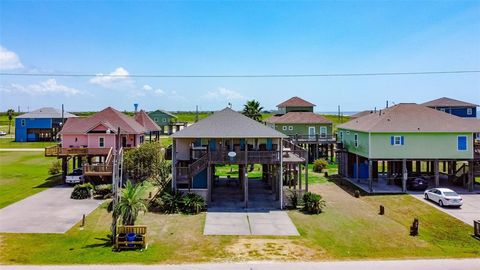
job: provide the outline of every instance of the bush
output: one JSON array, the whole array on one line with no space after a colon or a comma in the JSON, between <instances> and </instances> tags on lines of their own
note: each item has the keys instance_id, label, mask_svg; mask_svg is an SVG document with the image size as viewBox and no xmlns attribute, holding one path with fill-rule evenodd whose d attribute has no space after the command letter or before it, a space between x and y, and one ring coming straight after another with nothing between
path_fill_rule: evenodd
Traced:
<instances>
[{"instance_id":1,"label":"bush","mask_svg":"<svg viewBox=\"0 0 480 270\"><path fill-rule=\"evenodd\" d=\"M62 169L62 166L60 160L55 160L57 161L52 162L48 170L49 174L52 175L56 175L60 173Z\"/></svg>"},{"instance_id":2,"label":"bush","mask_svg":"<svg viewBox=\"0 0 480 270\"><path fill-rule=\"evenodd\" d=\"M88 183L84 183L86 184L79 184L75 185L74 189L71 195L71 199L78 199L76 200L86 199L91 197L91 191L93 188L92 184Z\"/></svg>"},{"instance_id":3,"label":"bush","mask_svg":"<svg viewBox=\"0 0 480 270\"><path fill-rule=\"evenodd\" d=\"M327 167L328 163L325 159L318 159L314 161L313 166L313 171L319 173L321 173L323 169L325 169Z\"/></svg>"},{"instance_id":4,"label":"bush","mask_svg":"<svg viewBox=\"0 0 480 270\"><path fill-rule=\"evenodd\" d=\"M304 207L303 210L307 213L313 214L317 214L321 213L323 209L326 205L326 202L323 200L321 195L310 192L306 192L303 196Z\"/></svg>"},{"instance_id":5,"label":"bush","mask_svg":"<svg viewBox=\"0 0 480 270\"><path fill-rule=\"evenodd\" d=\"M299 203L300 198L299 197L300 195L298 191L296 190L290 190L290 194L288 196L289 201L292 208L296 209Z\"/></svg>"},{"instance_id":6,"label":"bush","mask_svg":"<svg viewBox=\"0 0 480 270\"><path fill-rule=\"evenodd\" d=\"M110 184L102 184L94 187L94 193L95 197L97 197L101 199L106 199L111 197L112 195L112 185Z\"/></svg>"},{"instance_id":7,"label":"bush","mask_svg":"<svg viewBox=\"0 0 480 270\"><path fill-rule=\"evenodd\" d=\"M157 202L163 212L170 214L172 214L177 213L181 211L183 207L183 194L180 192L176 191L172 191L170 192L166 192L162 194L160 198Z\"/></svg>"},{"instance_id":8,"label":"bush","mask_svg":"<svg viewBox=\"0 0 480 270\"><path fill-rule=\"evenodd\" d=\"M194 193L189 193L182 197L183 207L183 212L190 214L197 214L201 212L205 207L205 202L203 198L203 197Z\"/></svg>"}]
</instances>

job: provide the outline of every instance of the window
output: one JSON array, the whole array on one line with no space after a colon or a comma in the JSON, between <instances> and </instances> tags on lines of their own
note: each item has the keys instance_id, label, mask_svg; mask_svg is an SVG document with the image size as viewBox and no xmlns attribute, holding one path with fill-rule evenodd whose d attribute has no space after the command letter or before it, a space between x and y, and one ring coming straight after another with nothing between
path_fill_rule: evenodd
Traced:
<instances>
[{"instance_id":1,"label":"window","mask_svg":"<svg viewBox=\"0 0 480 270\"><path fill-rule=\"evenodd\" d=\"M140 143L143 143L144 141L144 136L142 136L144 135L140 136Z\"/></svg>"},{"instance_id":2,"label":"window","mask_svg":"<svg viewBox=\"0 0 480 270\"><path fill-rule=\"evenodd\" d=\"M156 122L158 122L158 118L156 117L154 117L154 122L158 123Z\"/></svg>"},{"instance_id":3,"label":"window","mask_svg":"<svg viewBox=\"0 0 480 270\"><path fill-rule=\"evenodd\" d=\"M467 140L467 136L458 136L457 139L457 150L460 151L464 151L468 150Z\"/></svg>"},{"instance_id":4,"label":"window","mask_svg":"<svg viewBox=\"0 0 480 270\"><path fill-rule=\"evenodd\" d=\"M390 139L390 144L396 146L404 145L404 136L391 136Z\"/></svg>"},{"instance_id":5,"label":"window","mask_svg":"<svg viewBox=\"0 0 480 270\"><path fill-rule=\"evenodd\" d=\"M357 148L359 145L358 136L359 135L355 133L354 136L354 146Z\"/></svg>"},{"instance_id":6,"label":"window","mask_svg":"<svg viewBox=\"0 0 480 270\"><path fill-rule=\"evenodd\" d=\"M346 131L346 135L350 135L350 131Z\"/></svg>"},{"instance_id":7,"label":"window","mask_svg":"<svg viewBox=\"0 0 480 270\"><path fill-rule=\"evenodd\" d=\"M99 140L99 147L104 147L105 145L105 138L104 137L100 137Z\"/></svg>"},{"instance_id":8,"label":"window","mask_svg":"<svg viewBox=\"0 0 480 270\"><path fill-rule=\"evenodd\" d=\"M162 120L164 123L168 121L166 120L168 119L164 118Z\"/></svg>"},{"instance_id":9,"label":"window","mask_svg":"<svg viewBox=\"0 0 480 270\"><path fill-rule=\"evenodd\" d=\"M340 142L344 143L343 142L343 131L340 131L339 135L340 133Z\"/></svg>"},{"instance_id":10,"label":"window","mask_svg":"<svg viewBox=\"0 0 480 270\"><path fill-rule=\"evenodd\" d=\"M287 126L283 126L282 128L285 132L287 130Z\"/></svg>"},{"instance_id":11,"label":"window","mask_svg":"<svg viewBox=\"0 0 480 270\"><path fill-rule=\"evenodd\" d=\"M320 136L323 138L325 138L327 134L327 127L323 126L321 126L320 129Z\"/></svg>"},{"instance_id":12,"label":"window","mask_svg":"<svg viewBox=\"0 0 480 270\"><path fill-rule=\"evenodd\" d=\"M473 113L473 109L471 108L467 108L467 115L472 115Z\"/></svg>"},{"instance_id":13,"label":"window","mask_svg":"<svg viewBox=\"0 0 480 270\"><path fill-rule=\"evenodd\" d=\"M446 109L444 108L440 108L440 111L445 112L446 112Z\"/></svg>"},{"instance_id":14,"label":"window","mask_svg":"<svg viewBox=\"0 0 480 270\"><path fill-rule=\"evenodd\" d=\"M288 130L292 131L293 130L293 126L290 126L289 125Z\"/></svg>"},{"instance_id":15,"label":"window","mask_svg":"<svg viewBox=\"0 0 480 270\"><path fill-rule=\"evenodd\" d=\"M26 119L21 119L21 126L25 126L26 124Z\"/></svg>"}]
</instances>

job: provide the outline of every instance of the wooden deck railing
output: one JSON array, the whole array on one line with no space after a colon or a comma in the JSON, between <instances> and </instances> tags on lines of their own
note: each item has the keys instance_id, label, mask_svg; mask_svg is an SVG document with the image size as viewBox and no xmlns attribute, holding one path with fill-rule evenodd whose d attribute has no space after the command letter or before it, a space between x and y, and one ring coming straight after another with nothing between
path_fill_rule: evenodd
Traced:
<instances>
[{"instance_id":1,"label":"wooden deck railing","mask_svg":"<svg viewBox=\"0 0 480 270\"><path fill-rule=\"evenodd\" d=\"M91 165L87 164L83 165L83 171L84 175L91 176L107 176L112 175L113 170L113 166L111 165L106 165L102 163L103 164L93 164Z\"/></svg>"},{"instance_id":2,"label":"wooden deck railing","mask_svg":"<svg viewBox=\"0 0 480 270\"><path fill-rule=\"evenodd\" d=\"M48 157L71 156L108 156L110 149L111 148L93 148L67 147L69 148L58 146L60 145L56 145L54 146L46 147L45 150L45 156Z\"/></svg>"},{"instance_id":3,"label":"wooden deck railing","mask_svg":"<svg viewBox=\"0 0 480 270\"><path fill-rule=\"evenodd\" d=\"M295 134L297 135L293 135L289 136L291 140L295 141L296 142L308 142L327 143L332 143L336 142L336 135L321 134L309 135L303 135Z\"/></svg>"}]
</instances>

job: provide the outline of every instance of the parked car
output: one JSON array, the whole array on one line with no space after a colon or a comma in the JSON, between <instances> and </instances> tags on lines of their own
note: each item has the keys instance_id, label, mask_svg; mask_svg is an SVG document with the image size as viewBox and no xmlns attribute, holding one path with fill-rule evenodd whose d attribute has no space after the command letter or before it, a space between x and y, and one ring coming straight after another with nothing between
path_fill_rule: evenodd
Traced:
<instances>
[{"instance_id":1,"label":"parked car","mask_svg":"<svg viewBox=\"0 0 480 270\"><path fill-rule=\"evenodd\" d=\"M7 133L3 131L0 131L0 136L5 136Z\"/></svg>"},{"instance_id":2,"label":"parked car","mask_svg":"<svg viewBox=\"0 0 480 270\"><path fill-rule=\"evenodd\" d=\"M428 188L428 180L423 177L416 177L414 178L407 178L406 184L406 188L409 190L424 190ZM394 179L396 185L402 186L402 178L403 177L399 176Z\"/></svg>"},{"instance_id":3,"label":"parked car","mask_svg":"<svg viewBox=\"0 0 480 270\"><path fill-rule=\"evenodd\" d=\"M79 183L83 181L83 171L81 168L77 168L72 171L72 173L68 174L67 174L65 182L68 184L75 184Z\"/></svg>"},{"instance_id":4,"label":"parked car","mask_svg":"<svg viewBox=\"0 0 480 270\"><path fill-rule=\"evenodd\" d=\"M450 189L444 188L433 188L435 189L430 189L425 191L424 193L425 199L430 200L439 204L439 206L443 207L444 206L450 206L461 207L463 203L463 200L461 196L460 196L454 191Z\"/></svg>"}]
</instances>

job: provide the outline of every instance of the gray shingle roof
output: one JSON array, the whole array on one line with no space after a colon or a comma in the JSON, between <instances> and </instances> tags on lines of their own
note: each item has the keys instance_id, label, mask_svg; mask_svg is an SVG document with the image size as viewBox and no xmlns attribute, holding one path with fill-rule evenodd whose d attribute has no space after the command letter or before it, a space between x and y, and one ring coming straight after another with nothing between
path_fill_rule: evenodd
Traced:
<instances>
[{"instance_id":1,"label":"gray shingle roof","mask_svg":"<svg viewBox=\"0 0 480 270\"><path fill-rule=\"evenodd\" d=\"M429 107L478 107L479 105L453 99L451 98L443 97L430 101L426 102L422 104L421 105Z\"/></svg>"},{"instance_id":2,"label":"gray shingle roof","mask_svg":"<svg viewBox=\"0 0 480 270\"><path fill-rule=\"evenodd\" d=\"M269 127L251 119L227 107L227 108L217 112L210 116L177 132L170 137L174 138L286 138L287 136Z\"/></svg>"},{"instance_id":3,"label":"gray shingle roof","mask_svg":"<svg viewBox=\"0 0 480 270\"><path fill-rule=\"evenodd\" d=\"M357 118L338 126L338 128L369 132L480 132L480 125L477 125L475 121L471 121L427 107L412 103L402 103L386 109L361 117Z\"/></svg>"},{"instance_id":4,"label":"gray shingle roof","mask_svg":"<svg viewBox=\"0 0 480 270\"><path fill-rule=\"evenodd\" d=\"M15 118L62 118L62 111L52 107L45 107L18 116ZM64 118L66 118L77 117L77 116L67 112L64 112Z\"/></svg>"}]
</instances>

